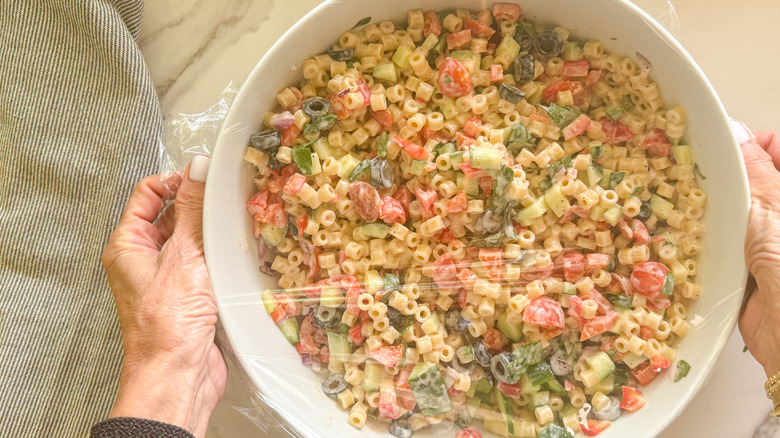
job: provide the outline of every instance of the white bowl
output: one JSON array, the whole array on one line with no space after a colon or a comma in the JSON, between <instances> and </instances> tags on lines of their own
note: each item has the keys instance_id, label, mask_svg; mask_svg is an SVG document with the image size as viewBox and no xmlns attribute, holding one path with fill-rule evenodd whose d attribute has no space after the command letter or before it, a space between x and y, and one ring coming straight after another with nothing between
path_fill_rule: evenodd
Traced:
<instances>
[{"instance_id":1,"label":"white bowl","mask_svg":"<svg viewBox=\"0 0 780 438\"><path fill-rule=\"evenodd\" d=\"M241 160L250 135L260 129L262 116L275 105L275 93L301 79L300 65L307 57L323 52L344 32L365 16L404 23L407 11L414 8L439 9L458 7L469 9L485 8L486 2L462 0L329 0L317 7L284 34L255 67L233 103L213 153L207 186L204 213L204 241L207 263L219 305L220 316L232 346L248 376L265 396L265 401L304 437L332 436L349 437L387 437L387 426L371 422L360 432L347 424L347 414L320 390L320 378L300 362L300 358L267 316L259 299L259 291L276 288L274 281L259 273L251 220L243 205L254 192L250 166ZM691 332L678 347L678 359L685 359L692 367L688 377L677 383L662 377L643 391L649 404L639 412L622 416L600 437L653 437L662 431L684 408L707 379L736 321L746 278L743 249L749 204L747 180L737 142L728 128L727 115L710 83L688 53L657 22L625 0L525 0L520 5L529 20L560 24L570 29L577 39L600 39L608 50L629 56L638 51L653 63L652 78L656 80L666 101L683 105L689 116L687 137L694 150L694 158L708 178L700 183L708 196L705 215L706 236L699 264L703 296L691 311L705 318L703 324ZM414 434L418 437L437 436L436 429ZM454 436L453 431L438 436Z\"/></svg>"}]
</instances>

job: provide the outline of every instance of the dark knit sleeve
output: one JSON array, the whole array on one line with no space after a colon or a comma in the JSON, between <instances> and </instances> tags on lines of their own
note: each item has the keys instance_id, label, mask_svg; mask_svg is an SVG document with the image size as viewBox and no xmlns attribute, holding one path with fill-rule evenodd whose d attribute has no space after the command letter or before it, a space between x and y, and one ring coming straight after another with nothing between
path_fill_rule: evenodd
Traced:
<instances>
[{"instance_id":1,"label":"dark knit sleeve","mask_svg":"<svg viewBox=\"0 0 780 438\"><path fill-rule=\"evenodd\" d=\"M194 438L194 436L185 429L169 424L151 420L136 418L120 417L122 418L111 418L96 424L91 428L90 438Z\"/></svg>"}]
</instances>

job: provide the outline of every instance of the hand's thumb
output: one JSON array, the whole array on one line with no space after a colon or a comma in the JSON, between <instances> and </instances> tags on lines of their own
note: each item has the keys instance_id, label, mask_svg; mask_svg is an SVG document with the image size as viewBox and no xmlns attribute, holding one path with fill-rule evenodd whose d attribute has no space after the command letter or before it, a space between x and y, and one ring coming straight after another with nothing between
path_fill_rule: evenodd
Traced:
<instances>
[{"instance_id":1,"label":"hand's thumb","mask_svg":"<svg viewBox=\"0 0 780 438\"><path fill-rule=\"evenodd\" d=\"M753 138L740 145L746 169L751 188L755 190L765 184L773 183L778 173L773 163L772 158Z\"/></svg>"},{"instance_id":2,"label":"hand's thumb","mask_svg":"<svg viewBox=\"0 0 780 438\"><path fill-rule=\"evenodd\" d=\"M206 175L207 177L209 162L209 157L202 155L195 156L187 169L177 193L175 202L176 208L175 232L180 232L187 236L194 236L199 242L202 238L202 225L203 203Z\"/></svg>"}]
</instances>

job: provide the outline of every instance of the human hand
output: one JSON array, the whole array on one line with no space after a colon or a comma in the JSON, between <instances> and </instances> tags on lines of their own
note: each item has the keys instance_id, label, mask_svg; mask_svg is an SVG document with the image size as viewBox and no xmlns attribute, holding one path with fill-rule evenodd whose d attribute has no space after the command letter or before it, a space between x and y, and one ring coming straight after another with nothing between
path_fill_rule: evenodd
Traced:
<instances>
[{"instance_id":1,"label":"human hand","mask_svg":"<svg viewBox=\"0 0 780 438\"><path fill-rule=\"evenodd\" d=\"M208 157L196 157L186 171L164 179L160 175L150 176L139 182L129 200L123 215L104 251L102 259L115 300L123 338L124 358L120 378L119 390L111 417L136 417L159 421L179 426L198 436L204 436L209 417L224 392L228 372L223 357L214 342L217 310L214 294L205 264L202 243L202 206ZM174 199L175 203L166 208L166 202Z\"/></svg>"},{"instance_id":2,"label":"human hand","mask_svg":"<svg viewBox=\"0 0 780 438\"><path fill-rule=\"evenodd\" d=\"M748 269L755 279L755 287L749 287L747 291L747 300L740 315L739 326L745 344L751 353L763 367L769 378L780 371L780 170L780 135L768 132L757 132L755 137L742 144L742 152L745 162L749 181L752 203L745 246L745 257Z\"/></svg>"}]
</instances>

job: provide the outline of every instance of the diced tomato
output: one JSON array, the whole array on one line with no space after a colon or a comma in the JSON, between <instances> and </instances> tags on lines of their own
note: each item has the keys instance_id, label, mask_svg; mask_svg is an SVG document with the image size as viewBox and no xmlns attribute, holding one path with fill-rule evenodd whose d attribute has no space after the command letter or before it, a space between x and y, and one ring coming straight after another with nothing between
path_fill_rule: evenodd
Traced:
<instances>
[{"instance_id":1,"label":"diced tomato","mask_svg":"<svg viewBox=\"0 0 780 438\"><path fill-rule=\"evenodd\" d=\"M635 265L630 278L630 285L635 292L648 298L655 299L660 299L662 290L666 279L666 275L671 271L664 265L657 262L648 261Z\"/></svg>"},{"instance_id":2,"label":"diced tomato","mask_svg":"<svg viewBox=\"0 0 780 438\"><path fill-rule=\"evenodd\" d=\"M296 172L291 178L289 178L283 189L284 192L294 194L299 192L302 188L306 181L306 177Z\"/></svg>"},{"instance_id":3,"label":"diced tomato","mask_svg":"<svg viewBox=\"0 0 780 438\"><path fill-rule=\"evenodd\" d=\"M450 97L459 97L468 94L472 89L472 85L471 78L466 68L461 62L456 59L451 57L446 57L439 67L438 86L443 95Z\"/></svg>"},{"instance_id":4,"label":"diced tomato","mask_svg":"<svg viewBox=\"0 0 780 438\"><path fill-rule=\"evenodd\" d=\"M464 286L468 287L472 287L478 278L478 277L472 270L468 268L464 268L457 273L458 277L460 281Z\"/></svg>"},{"instance_id":5,"label":"diced tomato","mask_svg":"<svg viewBox=\"0 0 780 438\"><path fill-rule=\"evenodd\" d=\"M382 201L382 204L379 216L385 223L390 224L397 223L404 224L406 217L403 207L399 201L389 196L385 196Z\"/></svg>"},{"instance_id":6,"label":"diced tomato","mask_svg":"<svg viewBox=\"0 0 780 438\"><path fill-rule=\"evenodd\" d=\"M463 22L463 29L466 29L470 30L470 35L473 36L486 35L488 39L495 33L495 30L481 22L475 20L468 16Z\"/></svg>"},{"instance_id":7,"label":"diced tomato","mask_svg":"<svg viewBox=\"0 0 780 438\"><path fill-rule=\"evenodd\" d=\"M591 290L581 295L583 300L590 299L596 302L598 306L597 313L599 315L603 315L612 308L612 304L599 292L595 289L591 289Z\"/></svg>"},{"instance_id":8,"label":"diced tomato","mask_svg":"<svg viewBox=\"0 0 780 438\"><path fill-rule=\"evenodd\" d=\"M419 160L427 160L429 153L425 148L400 137L394 136L393 140L409 154L413 158Z\"/></svg>"},{"instance_id":9,"label":"diced tomato","mask_svg":"<svg viewBox=\"0 0 780 438\"><path fill-rule=\"evenodd\" d=\"M565 61L563 68L563 76L572 78L587 77L589 70L589 64L587 60L581 60L579 61Z\"/></svg>"},{"instance_id":10,"label":"diced tomato","mask_svg":"<svg viewBox=\"0 0 780 438\"><path fill-rule=\"evenodd\" d=\"M661 312L672 304L668 298L659 298L661 299L648 300L646 303L648 310Z\"/></svg>"},{"instance_id":11,"label":"diced tomato","mask_svg":"<svg viewBox=\"0 0 780 438\"><path fill-rule=\"evenodd\" d=\"M660 373L660 371L656 372L651 365L652 364L648 361L639 365L632 370L631 371L632 376L636 379L639 384L646 386L650 384Z\"/></svg>"},{"instance_id":12,"label":"diced tomato","mask_svg":"<svg viewBox=\"0 0 780 438\"><path fill-rule=\"evenodd\" d=\"M415 365L412 363L401 369L397 375L396 380L396 388L399 389L407 389L407 390L411 389L408 380L412 372Z\"/></svg>"},{"instance_id":13,"label":"diced tomato","mask_svg":"<svg viewBox=\"0 0 780 438\"><path fill-rule=\"evenodd\" d=\"M265 210L268 204L268 196L269 192L267 189L257 193L251 198L246 202L246 208L249 213L253 215L262 214Z\"/></svg>"},{"instance_id":14,"label":"diced tomato","mask_svg":"<svg viewBox=\"0 0 780 438\"><path fill-rule=\"evenodd\" d=\"M446 201L446 207L447 213L456 213L466 211L468 206L468 201L467 196L465 191L459 191L456 195Z\"/></svg>"},{"instance_id":15,"label":"diced tomato","mask_svg":"<svg viewBox=\"0 0 780 438\"><path fill-rule=\"evenodd\" d=\"M490 352L494 354L498 353L502 351L507 341L501 332L492 327L488 327L486 332L483 335L483 342L486 347Z\"/></svg>"},{"instance_id":16,"label":"diced tomato","mask_svg":"<svg viewBox=\"0 0 780 438\"><path fill-rule=\"evenodd\" d=\"M482 176L479 180L479 185L482 190L485 194L486 196L490 197L492 193L493 185L493 177L489 176Z\"/></svg>"},{"instance_id":17,"label":"diced tomato","mask_svg":"<svg viewBox=\"0 0 780 438\"><path fill-rule=\"evenodd\" d=\"M581 218L588 217L590 211L576 205L569 208L559 220L559 224L565 224L571 222L575 215Z\"/></svg>"},{"instance_id":18,"label":"diced tomato","mask_svg":"<svg viewBox=\"0 0 780 438\"><path fill-rule=\"evenodd\" d=\"M320 348L319 357L320 355L320 361L325 364L329 363L330 352L329 351L329 347L328 345L324 345L324 346Z\"/></svg>"},{"instance_id":19,"label":"diced tomato","mask_svg":"<svg viewBox=\"0 0 780 438\"><path fill-rule=\"evenodd\" d=\"M442 243L448 244L454 240L455 238L454 234L448 229L450 228L446 228L440 232L435 236L436 240L440 241Z\"/></svg>"},{"instance_id":20,"label":"diced tomato","mask_svg":"<svg viewBox=\"0 0 780 438\"><path fill-rule=\"evenodd\" d=\"M581 114L580 116L564 128L562 131L565 140L569 140L578 136L584 133L591 124L591 120L586 114Z\"/></svg>"},{"instance_id":21,"label":"diced tomato","mask_svg":"<svg viewBox=\"0 0 780 438\"><path fill-rule=\"evenodd\" d=\"M602 126L602 130L607 138L607 142L612 144L624 142L631 139L634 135L628 127L622 123L617 121L613 121L607 118L602 118L600 122Z\"/></svg>"},{"instance_id":22,"label":"diced tomato","mask_svg":"<svg viewBox=\"0 0 780 438\"><path fill-rule=\"evenodd\" d=\"M477 117L473 117L466 121L463 127L463 132L470 137L475 138L478 134L479 129L483 124L481 120Z\"/></svg>"},{"instance_id":23,"label":"diced tomato","mask_svg":"<svg viewBox=\"0 0 780 438\"><path fill-rule=\"evenodd\" d=\"M521 388L519 383L511 384L505 383L500 381L497 385L497 389L507 397L515 399L521 397Z\"/></svg>"},{"instance_id":24,"label":"diced tomato","mask_svg":"<svg viewBox=\"0 0 780 438\"><path fill-rule=\"evenodd\" d=\"M610 310L604 315L595 317L589 320L583 319L580 320L580 328L581 336L580 340L584 341L592 337L596 336L605 332L614 326L615 322L619 316L617 312Z\"/></svg>"},{"instance_id":25,"label":"diced tomato","mask_svg":"<svg viewBox=\"0 0 780 438\"><path fill-rule=\"evenodd\" d=\"M486 171L482 169L475 169L471 167L469 163L461 163L458 165L460 168L468 178L479 178L487 175Z\"/></svg>"},{"instance_id":26,"label":"diced tomato","mask_svg":"<svg viewBox=\"0 0 780 438\"><path fill-rule=\"evenodd\" d=\"M478 430L473 427L468 427L466 428L461 430L456 433L455 438L483 438L481 434Z\"/></svg>"},{"instance_id":27,"label":"diced tomato","mask_svg":"<svg viewBox=\"0 0 780 438\"><path fill-rule=\"evenodd\" d=\"M302 130L294 124L281 132L281 145L284 146L290 147L294 145L298 137Z\"/></svg>"},{"instance_id":28,"label":"diced tomato","mask_svg":"<svg viewBox=\"0 0 780 438\"><path fill-rule=\"evenodd\" d=\"M491 76L491 82L498 82L502 81L504 77L503 68L500 64L493 64L490 66Z\"/></svg>"},{"instance_id":29,"label":"diced tomato","mask_svg":"<svg viewBox=\"0 0 780 438\"><path fill-rule=\"evenodd\" d=\"M460 286L460 281L456 266L453 261L451 254L447 253L436 259L432 267L432 277L437 286L443 289L454 289Z\"/></svg>"},{"instance_id":30,"label":"diced tomato","mask_svg":"<svg viewBox=\"0 0 780 438\"><path fill-rule=\"evenodd\" d=\"M411 201L411 193L406 186L401 185L398 189L392 196L395 199L400 203L404 211L408 216L409 212L409 205Z\"/></svg>"},{"instance_id":31,"label":"diced tomato","mask_svg":"<svg viewBox=\"0 0 780 438\"><path fill-rule=\"evenodd\" d=\"M634 236L633 235L634 233L632 228L628 221L624 219L619 222L618 223L618 227L620 231L623 236L630 240L632 240Z\"/></svg>"},{"instance_id":32,"label":"diced tomato","mask_svg":"<svg viewBox=\"0 0 780 438\"><path fill-rule=\"evenodd\" d=\"M344 98L345 94L340 96L339 94L335 94L330 98L332 111L337 114L339 120L342 120L351 116L357 109L349 109L344 102ZM359 108L367 108L370 104L371 93L364 79L360 78L357 83L355 89L349 91L354 92L359 92L363 98L363 105Z\"/></svg>"},{"instance_id":33,"label":"diced tomato","mask_svg":"<svg viewBox=\"0 0 780 438\"><path fill-rule=\"evenodd\" d=\"M384 418L391 419L396 419L400 417L400 408L397 402L397 397L393 387L380 388L380 398L378 406L379 410L379 415Z\"/></svg>"},{"instance_id":34,"label":"diced tomato","mask_svg":"<svg viewBox=\"0 0 780 438\"><path fill-rule=\"evenodd\" d=\"M456 141L460 150L465 149L464 146L471 146L476 144L476 140L472 137L465 134L460 131L456 133Z\"/></svg>"},{"instance_id":35,"label":"diced tomato","mask_svg":"<svg viewBox=\"0 0 780 438\"><path fill-rule=\"evenodd\" d=\"M463 30L447 34L446 38L447 42L447 46L449 50L457 49L461 48L470 42L472 38L472 34L471 30L463 28Z\"/></svg>"},{"instance_id":36,"label":"diced tomato","mask_svg":"<svg viewBox=\"0 0 780 438\"><path fill-rule=\"evenodd\" d=\"M582 306L583 300L579 297L577 295L569 297L569 307L567 311L568 315L576 319L580 320L582 316Z\"/></svg>"},{"instance_id":37,"label":"diced tomato","mask_svg":"<svg viewBox=\"0 0 780 438\"><path fill-rule=\"evenodd\" d=\"M424 139L429 140L433 139L434 140L441 143L447 143L451 140L446 135L438 131L434 131L427 128L428 127L422 127L424 128L420 131Z\"/></svg>"},{"instance_id":38,"label":"diced tomato","mask_svg":"<svg viewBox=\"0 0 780 438\"><path fill-rule=\"evenodd\" d=\"M642 393L637 389L632 387L626 386L622 386L622 393L623 397L619 407L624 410L628 412L635 412L637 411L646 405L646 400L642 397Z\"/></svg>"},{"instance_id":39,"label":"diced tomato","mask_svg":"<svg viewBox=\"0 0 780 438\"><path fill-rule=\"evenodd\" d=\"M523 314L523 321L541 326L546 326L560 328L564 328L564 313L559 303L546 296L542 296L531 301L527 306Z\"/></svg>"},{"instance_id":40,"label":"diced tomato","mask_svg":"<svg viewBox=\"0 0 780 438\"><path fill-rule=\"evenodd\" d=\"M523 269L521 271L520 275L525 281L530 282L538 279L542 279L549 278L553 271L554 264L549 264L549 265L542 267L535 266Z\"/></svg>"},{"instance_id":41,"label":"diced tomato","mask_svg":"<svg viewBox=\"0 0 780 438\"><path fill-rule=\"evenodd\" d=\"M497 19L506 19L512 21L516 21L520 18L521 12L520 6L514 3L497 2L493 4L493 16Z\"/></svg>"},{"instance_id":42,"label":"diced tomato","mask_svg":"<svg viewBox=\"0 0 780 438\"><path fill-rule=\"evenodd\" d=\"M659 372L670 367L671 363L667 358L660 354L658 354L650 358L650 362L651 366L654 371Z\"/></svg>"},{"instance_id":43,"label":"diced tomato","mask_svg":"<svg viewBox=\"0 0 780 438\"><path fill-rule=\"evenodd\" d=\"M584 84L587 87L591 87L597 83L601 78L603 75L603 71L599 69L596 69L592 70L588 73L586 78Z\"/></svg>"},{"instance_id":44,"label":"diced tomato","mask_svg":"<svg viewBox=\"0 0 780 438\"><path fill-rule=\"evenodd\" d=\"M271 312L270 316L275 324L279 324L284 321L288 319L291 315L288 314L282 306L278 306Z\"/></svg>"},{"instance_id":45,"label":"diced tomato","mask_svg":"<svg viewBox=\"0 0 780 438\"><path fill-rule=\"evenodd\" d=\"M557 101L557 97L559 92L564 91L571 90L571 86L569 82L558 79L553 79L542 92L542 96L544 100L548 103L552 103Z\"/></svg>"},{"instance_id":46,"label":"diced tomato","mask_svg":"<svg viewBox=\"0 0 780 438\"><path fill-rule=\"evenodd\" d=\"M670 155L671 151L671 144L663 130L655 128L647 134L642 142L642 146L656 155L665 157Z\"/></svg>"},{"instance_id":47,"label":"diced tomato","mask_svg":"<svg viewBox=\"0 0 780 438\"><path fill-rule=\"evenodd\" d=\"M261 214L255 215L255 219L259 222L266 223L270 223L279 228L283 228L287 226L287 215L285 211L282 203L276 203L268 206L265 211Z\"/></svg>"},{"instance_id":48,"label":"diced tomato","mask_svg":"<svg viewBox=\"0 0 780 438\"><path fill-rule=\"evenodd\" d=\"M611 426L611 422L607 421L602 421L587 419L587 426L580 424L580 427L584 435L591 437L596 436L602 432L606 429Z\"/></svg>"},{"instance_id":49,"label":"diced tomato","mask_svg":"<svg viewBox=\"0 0 780 438\"><path fill-rule=\"evenodd\" d=\"M381 364L389 368L393 367L400 363L404 352L404 345L398 345L396 346L384 346L367 353L368 356L374 359Z\"/></svg>"},{"instance_id":50,"label":"diced tomato","mask_svg":"<svg viewBox=\"0 0 780 438\"><path fill-rule=\"evenodd\" d=\"M414 410L416 405L416 400L411 389L402 389L396 388L397 402L400 407L410 412Z\"/></svg>"},{"instance_id":51,"label":"diced tomato","mask_svg":"<svg viewBox=\"0 0 780 438\"><path fill-rule=\"evenodd\" d=\"M558 256L562 259L564 275L566 281L574 283L581 279L585 273L586 269L586 258L580 252L571 250L573 251L567 251Z\"/></svg>"},{"instance_id":52,"label":"diced tomato","mask_svg":"<svg viewBox=\"0 0 780 438\"><path fill-rule=\"evenodd\" d=\"M424 13L424 23L423 34L426 38L432 34L436 36L440 36L442 31L442 26L441 21L437 13L433 10L429 10Z\"/></svg>"},{"instance_id":53,"label":"diced tomato","mask_svg":"<svg viewBox=\"0 0 780 438\"><path fill-rule=\"evenodd\" d=\"M503 249L499 248L479 248L479 258L490 279L496 282L501 282L503 263Z\"/></svg>"},{"instance_id":54,"label":"diced tomato","mask_svg":"<svg viewBox=\"0 0 780 438\"><path fill-rule=\"evenodd\" d=\"M392 127L393 123L392 115L389 110L383 110L377 111L369 110L371 117L377 121L384 131L388 130Z\"/></svg>"},{"instance_id":55,"label":"diced tomato","mask_svg":"<svg viewBox=\"0 0 780 438\"><path fill-rule=\"evenodd\" d=\"M617 351L614 346L617 336L605 336L599 349L604 352L608 352L612 351L612 357L614 362L619 362L624 358L625 354Z\"/></svg>"},{"instance_id":56,"label":"diced tomato","mask_svg":"<svg viewBox=\"0 0 780 438\"><path fill-rule=\"evenodd\" d=\"M298 230L298 239L301 239L303 237L304 231L308 224L308 215L304 215L302 216L297 217L296 222L296 226Z\"/></svg>"},{"instance_id":57,"label":"diced tomato","mask_svg":"<svg viewBox=\"0 0 780 438\"><path fill-rule=\"evenodd\" d=\"M419 187L415 187L415 192L417 199L420 204L422 217L426 220L434 216L433 205L438 198L437 193L433 190L426 190Z\"/></svg>"},{"instance_id":58,"label":"diced tomato","mask_svg":"<svg viewBox=\"0 0 780 438\"><path fill-rule=\"evenodd\" d=\"M309 271L307 275L307 280L310 281L320 270L319 258L318 257L321 251L319 247L316 247L306 239L300 239L299 244L304 253L303 264L309 267Z\"/></svg>"},{"instance_id":59,"label":"diced tomato","mask_svg":"<svg viewBox=\"0 0 780 438\"><path fill-rule=\"evenodd\" d=\"M349 191L349 196L355 209L362 219L372 223L378 219L381 211L381 200L378 191L371 185L363 181L356 181L350 184Z\"/></svg>"},{"instance_id":60,"label":"diced tomato","mask_svg":"<svg viewBox=\"0 0 780 438\"><path fill-rule=\"evenodd\" d=\"M459 289L458 292L458 303L461 309L465 309L467 307L468 293L466 289Z\"/></svg>"},{"instance_id":61,"label":"diced tomato","mask_svg":"<svg viewBox=\"0 0 780 438\"><path fill-rule=\"evenodd\" d=\"M632 226L633 224L634 238L637 244L650 244L650 236L647 228L643 222L637 219L633 219Z\"/></svg>"},{"instance_id":62,"label":"diced tomato","mask_svg":"<svg viewBox=\"0 0 780 438\"><path fill-rule=\"evenodd\" d=\"M586 255L586 272L593 272L600 269L604 270L608 267L611 257L609 254L597 253L591 253Z\"/></svg>"},{"instance_id":63,"label":"diced tomato","mask_svg":"<svg viewBox=\"0 0 780 438\"><path fill-rule=\"evenodd\" d=\"M349 332L349 337L355 345L360 345L365 341L365 337L362 333L362 329L363 323L358 323L351 328Z\"/></svg>"},{"instance_id":64,"label":"diced tomato","mask_svg":"<svg viewBox=\"0 0 780 438\"><path fill-rule=\"evenodd\" d=\"M644 340L648 340L654 338L655 334L655 330L649 327L645 326L640 326L640 337Z\"/></svg>"}]
</instances>

